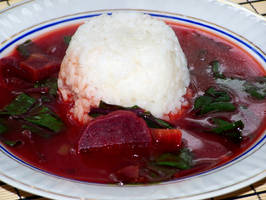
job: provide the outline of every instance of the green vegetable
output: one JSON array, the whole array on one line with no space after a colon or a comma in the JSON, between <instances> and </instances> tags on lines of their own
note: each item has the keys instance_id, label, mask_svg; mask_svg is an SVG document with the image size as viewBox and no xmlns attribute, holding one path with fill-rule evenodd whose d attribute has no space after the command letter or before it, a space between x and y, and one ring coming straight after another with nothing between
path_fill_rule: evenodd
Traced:
<instances>
[{"instance_id":1,"label":"green vegetable","mask_svg":"<svg viewBox=\"0 0 266 200\"><path fill-rule=\"evenodd\" d=\"M55 132L59 132L62 129L63 125L62 121L56 118L49 113L40 113L37 115L31 116L24 118L28 121L32 123L49 129Z\"/></svg>"},{"instance_id":2,"label":"green vegetable","mask_svg":"<svg viewBox=\"0 0 266 200\"><path fill-rule=\"evenodd\" d=\"M3 143L11 147L14 147L21 144L23 142L19 141L14 141L8 140L4 140Z\"/></svg>"},{"instance_id":3,"label":"green vegetable","mask_svg":"<svg viewBox=\"0 0 266 200\"><path fill-rule=\"evenodd\" d=\"M245 91L254 98L259 99L257 100L262 100L266 98L266 77L265 77L262 79L257 81L251 82L246 82L243 84L244 90Z\"/></svg>"},{"instance_id":4,"label":"green vegetable","mask_svg":"<svg viewBox=\"0 0 266 200\"><path fill-rule=\"evenodd\" d=\"M205 106L205 105L209 105L210 103L214 101L212 97L208 96L203 96L205 95L201 96L197 98L196 99L194 103L194 109L199 109Z\"/></svg>"},{"instance_id":5,"label":"green vegetable","mask_svg":"<svg viewBox=\"0 0 266 200\"><path fill-rule=\"evenodd\" d=\"M211 132L222 135L226 137L230 140L236 143L240 143L242 140L242 131L244 127L244 125L242 121L241 120L233 122L229 122L218 118L214 118L211 120L213 120L216 126L215 128L211 129Z\"/></svg>"},{"instance_id":6,"label":"green vegetable","mask_svg":"<svg viewBox=\"0 0 266 200\"><path fill-rule=\"evenodd\" d=\"M33 98L23 93L19 95L16 98L0 112L0 114L4 114L10 116L16 116L16 119L18 119L23 122L23 120L25 124L23 124L21 128L29 130L33 132L38 132L38 134L42 136L48 132L44 129L42 128L44 128L48 129L54 132L58 132L62 129L64 125L60 118L56 116L56 114L49 108L40 104ZM0 126L0 130L4 131L4 127Z\"/></svg>"},{"instance_id":7,"label":"green vegetable","mask_svg":"<svg viewBox=\"0 0 266 200\"><path fill-rule=\"evenodd\" d=\"M180 150L181 151L177 154L171 153L167 153L163 154L156 159L155 162L157 165L164 166L172 167L177 168L182 170L186 169L190 169L194 163L192 162L193 158L192 154L188 149L184 148Z\"/></svg>"},{"instance_id":8,"label":"green vegetable","mask_svg":"<svg viewBox=\"0 0 266 200\"><path fill-rule=\"evenodd\" d=\"M46 79L46 80L35 83L34 86L36 88L49 88L49 94L50 95L42 94L41 98L43 102L49 102L53 99L51 98L55 98L57 94L58 85L57 84L57 78L48 78L50 79Z\"/></svg>"},{"instance_id":9,"label":"green vegetable","mask_svg":"<svg viewBox=\"0 0 266 200\"><path fill-rule=\"evenodd\" d=\"M223 74L220 69L220 64L219 62L215 60L216 61L211 62L210 64L212 68L211 67L213 74L213 76L216 78L224 79L226 78Z\"/></svg>"},{"instance_id":10,"label":"green vegetable","mask_svg":"<svg viewBox=\"0 0 266 200\"><path fill-rule=\"evenodd\" d=\"M51 135L52 134L48 134L47 131L45 131L41 128L37 126L29 125L24 124L23 126L22 124L22 129L31 131L31 133L34 133L44 138L49 138Z\"/></svg>"},{"instance_id":11,"label":"green vegetable","mask_svg":"<svg viewBox=\"0 0 266 200\"><path fill-rule=\"evenodd\" d=\"M236 108L234 104L229 102L232 99L226 91L218 90L216 90L216 89L212 87L207 90L206 90L205 94L196 98L194 104L194 110L195 110L199 111L197 113L201 115L210 112L219 112L234 111Z\"/></svg>"},{"instance_id":12,"label":"green vegetable","mask_svg":"<svg viewBox=\"0 0 266 200\"><path fill-rule=\"evenodd\" d=\"M33 44L34 43L30 40L28 40L23 43L19 45L18 44L17 50L21 56L26 57L28 57L30 54L30 49Z\"/></svg>"},{"instance_id":13,"label":"green vegetable","mask_svg":"<svg viewBox=\"0 0 266 200\"><path fill-rule=\"evenodd\" d=\"M64 38L64 42L66 45L70 45L69 44L72 38L72 36L71 36L67 35L69 36L64 36L63 40Z\"/></svg>"},{"instance_id":14,"label":"green vegetable","mask_svg":"<svg viewBox=\"0 0 266 200\"><path fill-rule=\"evenodd\" d=\"M108 104L102 101L101 101L98 108L92 108L89 114L92 117L98 117L98 116L107 114L117 110L126 110L134 112L135 114L144 119L148 126L148 127L153 128L167 128L171 129L175 128L174 126L169 123L165 121L155 117L149 112L144 110L138 106L126 107L119 106L115 105Z\"/></svg>"},{"instance_id":15,"label":"green vegetable","mask_svg":"<svg viewBox=\"0 0 266 200\"><path fill-rule=\"evenodd\" d=\"M211 87L206 91L206 94L212 97L214 97L216 102L227 102L231 100L231 97L229 96L227 92L219 90L215 90L215 88Z\"/></svg>"},{"instance_id":16,"label":"green vegetable","mask_svg":"<svg viewBox=\"0 0 266 200\"><path fill-rule=\"evenodd\" d=\"M23 93L22 93L13 100L10 104L5 107L4 108L0 113L1 114L16 115L21 115L27 113L31 107L35 104L36 100L33 98Z\"/></svg>"},{"instance_id":17,"label":"green vegetable","mask_svg":"<svg viewBox=\"0 0 266 200\"><path fill-rule=\"evenodd\" d=\"M5 125L1 124L0 125L0 134L2 134L6 132L7 131L7 127Z\"/></svg>"},{"instance_id":18,"label":"green vegetable","mask_svg":"<svg viewBox=\"0 0 266 200\"><path fill-rule=\"evenodd\" d=\"M236 108L232 103L226 102L215 102L211 103L207 105L207 104L203 106L202 106L200 114L205 114L209 112L228 112L226 111L230 112L236 110Z\"/></svg>"}]
</instances>

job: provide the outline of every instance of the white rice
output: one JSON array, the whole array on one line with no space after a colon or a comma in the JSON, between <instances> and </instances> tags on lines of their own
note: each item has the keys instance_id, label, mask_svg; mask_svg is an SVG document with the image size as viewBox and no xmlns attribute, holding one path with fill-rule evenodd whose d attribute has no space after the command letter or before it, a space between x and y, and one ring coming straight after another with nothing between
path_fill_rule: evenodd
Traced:
<instances>
[{"instance_id":1,"label":"white rice","mask_svg":"<svg viewBox=\"0 0 266 200\"><path fill-rule=\"evenodd\" d=\"M148 15L136 13L115 13L111 15L103 15L92 18L87 22L80 26L72 38L61 66L58 83L59 91L64 101L73 101L74 105L70 111L71 115L80 122L85 123L89 120L88 113L92 106L98 106L101 100L109 104L121 105L127 107L137 105L150 112L157 117L164 118L166 114L177 112L181 107L184 95L189 84L189 74L186 59L175 34L173 30L161 20L153 18Z\"/></svg>"}]
</instances>

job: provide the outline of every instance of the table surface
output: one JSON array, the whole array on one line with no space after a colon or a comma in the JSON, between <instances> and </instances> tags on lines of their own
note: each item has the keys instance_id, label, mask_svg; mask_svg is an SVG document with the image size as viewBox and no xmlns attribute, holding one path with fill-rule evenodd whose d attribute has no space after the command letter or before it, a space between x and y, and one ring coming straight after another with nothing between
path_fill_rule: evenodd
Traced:
<instances>
[{"instance_id":1,"label":"table surface","mask_svg":"<svg viewBox=\"0 0 266 200\"><path fill-rule=\"evenodd\" d=\"M266 178L254 184L247 187L225 195L209 199L210 200L235 200L233 199L242 200L266 200ZM48 200L48 199L25 192L4 183L0 182L0 200ZM256 13L266 17L266 0L230 0L230 1L237 3L246 8ZM23 0L0 0L0 10L4 9L17 3Z\"/></svg>"}]
</instances>

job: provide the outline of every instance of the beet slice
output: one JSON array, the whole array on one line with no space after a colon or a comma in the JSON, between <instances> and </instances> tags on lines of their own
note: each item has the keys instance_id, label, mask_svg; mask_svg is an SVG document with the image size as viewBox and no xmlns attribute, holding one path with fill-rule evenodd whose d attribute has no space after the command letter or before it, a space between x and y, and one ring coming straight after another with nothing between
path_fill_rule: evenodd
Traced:
<instances>
[{"instance_id":1,"label":"beet slice","mask_svg":"<svg viewBox=\"0 0 266 200\"><path fill-rule=\"evenodd\" d=\"M35 53L33 53L25 60L21 62L20 61L20 65L21 69L27 73L27 76L23 77L26 78L27 80L34 81L39 81L43 79L48 77L51 74L59 70L60 66L60 62L59 60L45 54Z\"/></svg>"},{"instance_id":2,"label":"beet slice","mask_svg":"<svg viewBox=\"0 0 266 200\"><path fill-rule=\"evenodd\" d=\"M108 152L108 154L120 154L132 152L132 153L141 151L144 154L148 152L152 142L152 137L149 129L147 125L143 119L139 117L134 113L129 111L125 111L119 110L120 111L115 111L107 115L96 118L94 121L90 122L84 131L79 141L78 148L78 152Z\"/></svg>"}]
</instances>

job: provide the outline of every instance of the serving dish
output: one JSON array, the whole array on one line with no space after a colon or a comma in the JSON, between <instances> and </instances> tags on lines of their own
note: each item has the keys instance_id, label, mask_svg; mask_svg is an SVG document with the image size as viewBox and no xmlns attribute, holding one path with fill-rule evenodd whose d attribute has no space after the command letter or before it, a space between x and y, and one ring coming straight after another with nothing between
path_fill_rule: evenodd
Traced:
<instances>
[{"instance_id":1,"label":"serving dish","mask_svg":"<svg viewBox=\"0 0 266 200\"><path fill-rule=\"evenodd\" d=\"M229 39L236 43L247 51L265 67L266 60L265 55L265 51L266 41L264 36L266 29L265 19L237 6L224 1L198 1L186 0L177 2L168 0L167 2L155 1L114 1L111 3L108 1L98 1L91 4L87 2L77 1L74 4L67 0L55 1L39 1L25 1L10 9L3 11L0 16L0 22L1 26L0 35L0 57L6 55L14 46L22 41L48 30L78 21L82 21L99 14L111 12L115 10L122 10L142 12L148 13L156 17L201 27ZM26 191L51 198L56 199L126 199L160 199L196 199L212 197L232 191L250 184L266 176L265 167L266 160L264 154L266 152L265 141L265 132L252 147L231 162L210 171L187 178L155 185L137 186L124 186L104 185L87 183L70 180L48 174L29 165L23 161L15 157L1 145L0 168L0 172L1 180Z\"/></svg>"}]
</instances>

